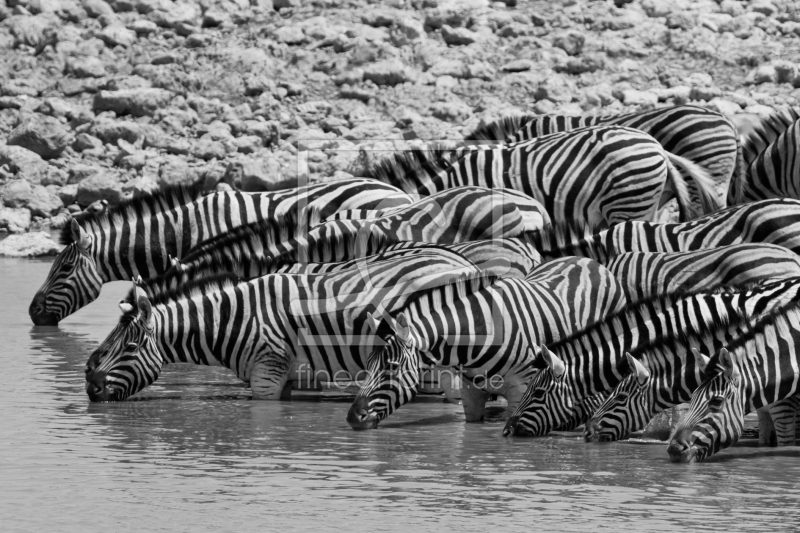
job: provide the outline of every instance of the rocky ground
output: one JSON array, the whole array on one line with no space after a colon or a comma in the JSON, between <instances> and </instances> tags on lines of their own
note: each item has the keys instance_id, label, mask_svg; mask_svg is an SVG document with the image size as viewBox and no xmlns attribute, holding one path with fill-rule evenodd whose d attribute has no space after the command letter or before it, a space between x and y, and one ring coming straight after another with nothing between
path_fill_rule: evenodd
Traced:
<instances>
[{"instance_id":1,"label":"rocky ground","mask_svg":"<svg viewBox=\"0 0 800 533\"><path fill-rule=\"evenodd\" d=\"M97 208L159 185L203 179L208 189L270 190L295 184L299 176L313 180L363 174L364 167L391 150L430 139L458 139L483 122L522 112L618 112L690 101L728 113L768 113L774 106L797 105L800 89L800 3L777 0L734 1L688 0L585 1L389 0L382 2L363 0L5 0L0 2L0 231L19 232L64 221L67 214Z\"/></svg>"}]
</instances>

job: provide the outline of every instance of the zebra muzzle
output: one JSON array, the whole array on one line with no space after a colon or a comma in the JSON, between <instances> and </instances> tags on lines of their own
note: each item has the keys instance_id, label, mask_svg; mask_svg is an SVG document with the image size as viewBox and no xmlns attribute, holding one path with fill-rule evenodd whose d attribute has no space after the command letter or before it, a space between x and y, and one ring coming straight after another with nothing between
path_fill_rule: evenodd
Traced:
<instances>
[{"instance_id":1,"label":"zebra muzzle","mask_svg":"<svg viewBox=\"0 0 800 533\"><path fill-rule=\"evenodd\" d=\"M37 292L32 301L29 307L29 315L33 323L38 326L57 326L59 322L59 317L53 313L48 313L46 309L46 296L41 292Z\"/></svg>"},{"instance_id":2,"label":"zebra muzzle","mask_svg":"<svg viewBox=\"0 0 800 533\"><path fill-rule=\"evenodd\" d=\"M377 415L369 411L369 401L364 397L360 396L356 398L347 415L347 421L354 430L362 430L373 429L377 427L379 421Z\"/></svg>"}]
</instances>

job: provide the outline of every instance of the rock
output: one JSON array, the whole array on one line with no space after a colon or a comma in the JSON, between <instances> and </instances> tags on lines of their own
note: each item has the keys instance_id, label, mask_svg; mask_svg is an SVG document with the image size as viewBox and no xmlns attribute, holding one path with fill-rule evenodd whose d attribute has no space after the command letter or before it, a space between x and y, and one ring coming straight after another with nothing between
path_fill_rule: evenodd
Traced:
<instances>
[{"instance_id":1,"label":"rock","mask_svg":"<svg viewBox=\"0 0 800 533\"><path fill-rule=\"evenodd\" d=\"M414 78L413 71L408 67L399 59L391 59L382 61L366 66L364 70L364 78L373 82L378 85L395 85L409 81Z\"/></svg>"},{"instance_id":2,"label":"rock","mask_svg":"<svg viewBox=\"0 0 800 533\"><path fill-rule=\"evenodd\" d=\"M77 190L76 200L79 205L83 207L87 206L99 200L106 200L110 205L114 205L120 202L123 196L121 188L117 180L106 174L97 174L82 180L78 185Z\"/></svg>"},{"instance_id":3,"label":"rock","mask_svg":"<svg viewBox=\"0 0 800 533\"><path fill-rule=\"evenodd\" d=\"M726 99L715 97L709 101L709 107L725 115L732 115L741 112L741 106L738 104Z\"/></svg>"},{"instance_id":4,"label":"rock","mask_svg":"<svg viewBox=\"0 0 800 533\"><path fill-rule=\"evenodd\" d=\"M0 145L0 166L7 165L9 169L19 177L33 183L40 183L47 174L49 167L48 163L42 159L39 155L21 146L16 146Z\"/></svg>"},{"instance_id":5,"label":"rock","mask_svg":"<svg viewBox=\"0 0 800 533\"><path fill-rule=\"evenodd\" d=\"M685 11L676 11L667 16L666 22L667 28L674 29L689 30L695 27L696 21L693 14Z\"/></svg>"},{"instance_id":6,"label":"rock","mask_svg":"<svg viewBox=\"0 0 800 533\"><path fill-rule=\"evenodd\" d=\"M86 12L90 17L97 18L103 15L113 15L114 11L109 4L102 0L82 0L82 6Z\"/></svg>"},{"instance_id":7,"label":"rock","mask_svg":"<svg viewBox=\"0 0 800 533\"><path fill-rule=\"evenodd\" d=\"M468 45L478 41L480 38L479 34L465 28L454 28L445 24L441 29L442 38L448 45Z\"/></svg>"},{"instance_id":8,"label":"rock","mask_svg":"<svg viewBox=\"0 0 800 533\"><path fill-rule=\"evenodd\" d=\"M585 43L585 36L577 32L571 31L569 32L563 33L556 36L553 41L553 46L562 49L572 56L580 55Z\"/></svg>"},{"instance_id":9,"label":"rock","mask_svg":"<svg viewBox=\"0 0 800 533\"><path fill-rule=\"evenodd\" d=\"M486 81L493 81L497 76L496 70L492 65L487 62L482 61L478 61L467 66L467 76L470 78L475 78L482 79Z\"/></svg>"},{"instance_id":10,"label":"rock","mask_svg":"<svg viewBox=\"0 0 800 533\"><path fill-rule=\"evenodd\" d=\"M153 22L148 20L144 20L140 19L129 23L126 27L130 30L135 32L140 35L147 35L156 32L158 29L158 25Z\"/></svg>"},{"instance_id":11,"label":"rock","mask_svg":"<svg viewBox=\"0 0 800 533\"><path fill-rule=\"evenodd\" d=\"M762 65L755 70L753 74L753 82L757 84L768 83L774 83L778 81L778 72L774 65Z\"/></svg>"},{"instance_id":12,"label":"rock","mask_svg":"<svg viewBox=\"0 0 800 533\"><path fill-rule=\"evenodd\" d=\"M536 100L546 99L558 103L565 103L571 101L574 88L573 84L569 82L562 76L556 74L548 77L545 81L540 83L534 93Z\"/></svg>"},{"instance_id":13,"label":"rock","mask_svg":"<svg viewBox=\"0 0 800 533\"><path fill-rule=\"evenodd\" d=\"M58 157L72 141L71 133L60 121L52 117L36 114L32 114L11 131L7 141L7 145L14 145L23 147L37 154L46 159Z\"/></svg>"},{"instance_id":14,"label":"rock","mask_svg":"<svg viewBox=\"0 0 800 533\"><path fill-rule=\"evenodd\" d=\"M79 78L96 77L103 77L105 74L105 67L102 61L96 57L91 57L81 56L79 57L70 58L67 62L67 69L70 73Z\"/></svg>"},{"instance_id":15,"label":"rock","mask_svg":"<svg viewBox=\"0 0 800 533\"><path fill-rule=\"evenodd\" d=\"M468 74L467 67L463 61L454 59L443 59L432 66L427 72L434 76L439 76L448 75L457 78L465 78Z\"/></svg>"},{"instance_id":16,"label":"rock","mask_svg":"<svg viewBox=\"0 0 800 533\"><path fill-rule=\"evenodd\" d=\"M364 70L360 68L355 68L350 70L343 72L338 75L334 77L333 82L337 85L354 85L360 83L364 78Z\"/></svg>"},{"instance_id":17,"label":"rock","mask_svg":"<svg viewBox=\"0 0 800 533\"><path fill-rule=\"evenodd\" d=\"M97 36L110 47L118 46L129 47L136 42L137 34L135 31L131 30L120 24L113 24L108 26L98 33Z\"/></svg>"},{"instance_id":18,"label":"rock","mask_svg":"<svg viewBox=\"0 0 800 533\"><path fill-rule=\"evenodd\" d=\"M306 41L306 37L302 27L295 25L291 25L282 27L275 31L274 37L279 41L291 45L296 45L304 43Z\"/></svg>"},{"instance_id":19,"label":"rock","mask_svg":"<svg viewBox=\"0 0 800 533\"><path fill-rule=\"evenodd\" d=\"M218 159L224 159L227 153L225 147L221 142L208 139L199 139L194 146L192 152L195 157L205 160Z\"/></svg>"},{"instance_id":20,"label":"rock","mask_svg":"<svg viewBox=\"0 0 800 533\"><path fill-rule=\"evenodd\" d=\"M390 38L395 46L405 46L425 39L426 36L422 22L414 18L407 16L403 16L395 19L390 34Z\"/></svg>"},{"instance_id":21,"label":"rock","mask_svg":"<svg viewBox=\"0 0 800 533\"><path fill-rule=\"evenodd\" d=\"M113 111L118 115L131 114L135 116L153 116L158 109L166 107L174 96L172 92L164 89L154 88L133 89L114 91L101 91L96 94L93 101L94 112Z\"/></svg>"},{"instance_id":22,"label":"rock","mask_svg":"<svg viewBox=\"0 0 800 533\"><path fill-rule=\"evenodd\" d=\"M158 168L158 176L157 181L160 187L170 185L187 184L192 184L197 182L199 178L198 171L194 168L188 166L184 158L172 155L164 156Z\"/></svg>"},{"instance_id":23,"label":"rock","mask_svg":"<svg viewBox=\"0 0 800 533\"><path fill-rule=\"evenodd\" d=\"M767 0L756 0L750 4L750 10L754 12L761 13L768 17L772 17L776 15L778 11L778 8L771 1Z\"/></svg>"},{"instance_id":24,"label":"rock","mask_svg":"<svg viewBox=\"0 0 800 533\"><path fill-rule=\"evenodd\" d=\"M530 60L526 59L518 59L507 63L501 66L501 70L508 72L521 72L531 70L535 68L536 66L534 62Z\"/></svg>"},{"instance_id":25,"label":"rock","mask_svg":"<svg viewBox=\"0 0 800 533\"><path fill-rule=\"evenodd\" d=\"M11 32L17 45L24 45L34 47L43 46L47 41L49 32L57 23L57 19L49 15L38 15L34 16L12 16L3 22L7 25Z\"/></svg>"},{"instance_id":26,"label":"rock","mask_svg":"<svg viewBox=\"0 0 800 533\"><path fill-rule=\"evenodd\" d=\"M226 182L229 176L239 176L242 191L272 191L297 186L297 179L286 175L285 168L277 157L267 157L256 160L243 160L231 163L226 171Z\"/></svg>"},{"instance_id":27,"label":"rock","mask_svg":"<svg viewBox=\"0 0 800 533\"><path fill-rule=\"evenodd\" d=\"M717 87L693 87L690 94L690 99L695 100L699 100L708 101L714 98L722 96L722 90Z\"/></svg>"},{"instance_id":28,"label":"rock","mask_svg":"<svg viewBox=\"0 0 800 533\"><path fill-rule=\"evenodd\" d=\"M68 181L69 184L77 184L88 178L96 175L104 169L102 169L96 166L78 163L71 166L68 173L69 174Z\"/></svg>"},{"instance_id":29,"label":"rock","mask_svg":"<svg viewBox=\"0 0 800 533\"><path fill-rule=\"evenodd\" d=\"M17 179L6 183L4 187L0 191L0 196L2 196L3 203L6 207L17 208L27 207L33 197L33 187L30 183L23 179Z\"/></svg>"},{"instance_id":30,"label":"rock","mask_svg":"<svg viewBox=\"0 0 800 533\"><path fill-rule=\"evenodd\" d=\"M719 8L721 12L732 16L733 17L739 16L745 14L745 9L742 4L742 3L736 0L723 0L720 4Z\"/></svg>"},{"instance_id":31,"label":"rock","mask_svg":"<svg viewBox=\"0 0 800 533\"><path fill-rule=\"evenodd\" d=\"M173 4L167 4L165 10L160 9L152 11L148 14L148 19L163 27L177 29L184 25L195 25L200 15L200 11L198 7L195 3L185 2L177 2Z\"/></svg>"},{"instance_id":32,"label":"rock","mask_svg":"<svg viewBox=\"0 0 800 533\"><path fill-rule=\"evenodd\" d=\"M63 204L68 206L74 204L77 198L77 194L78 184L67 184L60 188L56 194L61 200Z\"/></svg>"},{"instance_id":33,"label":"rock","mask_svg":"<svg viewBox=\"0 0 800 533\"><path fill-rule=\"evenodd\" d=\"M584 97L587 103L595 107L608 105L618 100L613 96L613 89L608 83L601 83L584 89Z\"/></svg>"},{"instance_id":34,"label":"rock","mask_svg":"<svg viewBox=\"0 0 800 533\"><path fill-rule=\"evenodd\" d=\"M32 193L30 201L27 206L33 216L49 217L59 212L65 206L59 197L40 185L34 185L32 188Z\"/></svg>"},{"instance_id":35,"label":"rock","mask_svg":"<svg viewBox=\"0 0 800 533\"><path fill-rule=\"evenodd\" d=\"M462 122L472 114L472 109L464 101L459 101L455 102L440 102L434 103L431 107L431 109L433 116L441 120L453 122Z\"/></svg>"},{"instance_id":36,"label":"rock","mask_svg":"<svg viewBox=\"0 0 800 533\"><path fill-rule=\"evenodd\" d=\"M622 91L622 102L626 105L638 105L646 108L655 106L658 102L658 96L651 92L632 89L627 89Z\"/></svg>"},{"instance_id":37,"label":"rock","mask_svg":"<svg viewBox=\"0 0 800 533\"><path fill-rule=\"evenodd\" d=\"M9 208L0 206L0 229L5 229L11 233L22 233L29 230L31 223L31 214L29 210L24 208Z\"/></svg>"}]
</instances>

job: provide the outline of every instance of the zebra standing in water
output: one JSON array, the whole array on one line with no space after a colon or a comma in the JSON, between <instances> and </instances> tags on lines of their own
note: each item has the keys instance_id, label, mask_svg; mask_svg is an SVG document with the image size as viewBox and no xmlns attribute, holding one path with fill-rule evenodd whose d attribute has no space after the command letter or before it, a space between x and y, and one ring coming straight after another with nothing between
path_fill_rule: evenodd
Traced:
<instances>
[{"instance_id":1,"label":"zebra standing in water","mask_svg":"<svg viewBox=\"0 0 800 533\"><path fill-rule=\"evenodd\" d=\"M761 243L782 246L800 255L800 200L790 199L769 199L729 208L686 223L658 224L643 222L628 222L615 225L608 229L594 232L590 229L573 230L563 225L533 233L531 238L545 260L567 256L578 256L589 257L603 264L608 264L613 257L626 252L688 252L741 243Z\"/></svg>"},{"instance_id":2,"label":"zebra standing in water","mask_svg":"<svg viewBox=\"0 0 800 533\"><path fill-rule=\"evenodd\" d=\"M740 153L740 143L734 126L724 115L708 109L690 105L681 105L623 114L570 116L566 115L525 115L509 117L483 126L466 136L466 140L483 141L502 140L509 143L522 142L545 135L597 125L618 125L643 131L658 141L668 153L690 160L706 170L720 192L741 176L745 168ZM685 178L696 208L701 208L702 204L697 187L687 172Z\"/></svg>"},{"instance_id":3,"label":"zebra standing in water","mask_svg":"<svg viewBox=\"0 0 800 533\"><path fill-rule=\"evenodd\" d=\"M684 220L697 214L689 199L686 182L672 162L678 162L698 183L698 191L704 203L703 213L713 211L720 206L713 194L711 181L703 169L690 161L670 154L652 137L638 130L616 126L595 126L569 132L554 134L509 146L480 146L448 150L436 147L432 150L403 153L383 161L372 170L370 176L398 186L411 195L427 196L439 191L462 185L475 185L493 188L505 187L521 191L542 203L554 223L605 225L628 220L648 220L654 217L662 199L675 194Z\"/></svg>"},{"instance_id":4,"label":"zebra standing in water","mask_svg":"<svg viewBox=\"0 0 800 533\"><path fill-rule=\"evenodd\" d=\"M386 345L378 348L369 356L369 375L347 415L347 422L355 429L371 429L415 396L421 363L442 367L458 368L463 378L461 393L466 421L483 421L485 404L491 392L504 396L513 410L530 378L534 347L543 342L550 342L624 305L617 280L596 262L586 259L571 258L553 261L536 269L525 279L500 279L490 285L474 286L472 291L458 291L459 287L448 286L421 293L410 299L396 315L396 325L392 328L393 319L389 318L372 326L385 339Z\"/></svg>"},{"instance_id":5,"label":"zebra standing in water","mask_svg":"<svg viewBox=\"0 0 800 533\"><path fill-rule=\"evenodd\" d=\"M648 343L650 339L668 340L677 336L698 335L725 328L739 320L755 321L766 314L800 299L800 279L794 278L786 281L773 282L752 290L741 290L708 294L669 295L634 304L622 312L612 316L550 346L541 345L541 356L536 365L544 367L531 382L515 413L506 424L503 435L532 436L543 435L574 417L574 407L591 396L610 391L620 383L624 377L619 366L626 352Z\"/></svg>"},{"instance_id":6,"label":"zebra standing in water","mask_svg":"<svg viewBox=\"0 0 800 533\"><path fill-rule=\"evenodd\" d=\"M480 270L463 256L430 244L428 252L364 264L359 274L351 270L325 274L274 274L236 284L227 277L220 282L215 276L209 281L200 279L164 293L150 295L135 286L120 305L123 314L118 325L91 356L86 366L86 389L91 401L120 401L141 390L157 379L163 363L188 362L205 365L220 364L234 371L240 379L249 382L255 398L278 399L288 382L300 377L321 381L352 378L365 368L364 361L375 335L365 327L366 313L393 312L417 292L452 283L481 283L484 276L494 280L492 270Z\"/></svg>"},{"instance_id":7,"label":"zebra standing in water","mask_svg":"<svg viewBox=\"0 0 800 533\"><path fill-rule=\"evenodd\" d=\"M306 233L298 236L267 221L244 226L194 247L181 261L174 262L174 266L183 269L207 265L223 265L230 269L236 268L243 279L250 279L269 273L262 269L270 264L263 259L286 253L317 249L315 257L304 258L302 253L294 254L294 262L332 262L345 260L353 256L338 244L359 236L365 240L379 243L405 241L445 244L484 239L496 239L513 237L534 229L540 229L550 222L545 211L535 200L505 189L492 190L479 187L460 187L438 193L413 204L392 209L390 214L369 220L333 220L319 225ZM369 245L360 252L363 257L373 246Z\"/></svg>"},{"instance_id":8,"label":"zebra standing in water","mask_svg":"<svg viewBox=\"0 0 800 533\"><path fill-rule=\"evenodd\" d=\"M410 203L410 198L394 187L368 179L348 179L288 190L264 193L219 192L182 204L188 193L171 189L123 203L101 214L81 216L74 219L62 230L61 241L67 246L56 258L46 280L34 297L29 309L31 320L38 325L53 325L96 299L103 284L110 281L132 279L138 275L146 278L165 272L170 266L169 256L180 257L199 242L241 225L315 207L327 214L343 209L390 207Z\"/></svg>"},{"instance_id":9,"label":"zebra standing in water","mask_svg":"<svg viewBox=\"0 0 800 533\"><path fill-rule=\"evenodd\" d=\"M722 349L712 358L705 371L703 384L695 390L688 410L679 421L673 437L667 448L672 462L697 463L734 444L741 435L744 423L744 414L789 398L798 393L798 378L800 335L800 308L793 306L771 314L752 327L743 335Z\"/></svg>"}]
</instances>

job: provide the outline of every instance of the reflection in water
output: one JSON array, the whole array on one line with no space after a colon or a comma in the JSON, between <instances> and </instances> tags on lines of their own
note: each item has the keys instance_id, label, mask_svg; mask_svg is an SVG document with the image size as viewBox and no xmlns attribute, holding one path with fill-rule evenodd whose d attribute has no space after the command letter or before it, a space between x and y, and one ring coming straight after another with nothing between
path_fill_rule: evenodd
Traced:
<instances>
[{"instance_id":1,"label":"reflection in water","mask_svg":"<svg viewBox=\"0 0 800 533\"><path fill-rule=\"evenodd\" d=\"M3 350L0 439L0 511L4 531L53 529L76 531L128 527L149 531L158 528L218 531L260 527L266 530L317 530L321 527L363 531L378 529L447 530L596 530L599 524L612 521L616 530L761 529L779 523L796 524L800 454L795 448L772 450L738 446L701 465L670 464L664 446L617 443L586 445L577 432L530 440L502 438L500 417L485 424L465 425L460 407L433 399L417 402L374 432L352 432L344 420L350 402L334 401L257 402L226 368L185 365L168 366L160 379L133 401L111 404L90 404L83 389L83 366L89 354L116 323L116 303L128 286L106 285L100 300L53 328L33 328L24 309L47 272L47 262L0 259L0 288L6 305L0 306L0 346Z\"/></svg>"}]
</instances>

